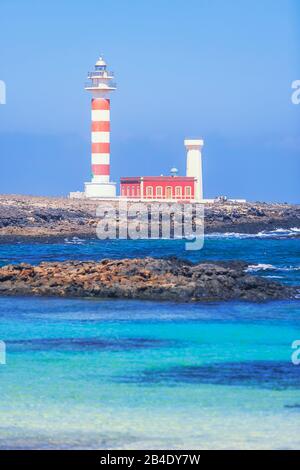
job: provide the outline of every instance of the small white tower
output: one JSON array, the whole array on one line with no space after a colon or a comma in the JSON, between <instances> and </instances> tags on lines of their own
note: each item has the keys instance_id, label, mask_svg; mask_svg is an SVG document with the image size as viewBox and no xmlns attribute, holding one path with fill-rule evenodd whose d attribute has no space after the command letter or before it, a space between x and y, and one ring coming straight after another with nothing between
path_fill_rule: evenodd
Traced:
<instances>
[{"instance_id":1,"label":"small white tower","mask_svg":"<svg viewBox=\"0 0 300 470\"><path fill-rule=\"evenodd\" d=\"M113 82L114 77L113 73L108 71L106 62L101 56L96 63L94 70L88 74L89 82L85 85L85 89L92 93L92 100L91 104L92 112L92 126L91 131L92 153L92 178L91 182L85 183L85 197L92 198L112 198L116 197L116 183L110 181L110 101L109 97L111 92L115 90L116 86Z\"/></svg>"},{"instance_id":2,"label":"small white tower","mask_svg":"<svg viewBox=\"0 0 300 470\"><path fill-rule=\"evenodd\" d=\"M202 156L201 151L205 141L198 139L187 139L183 142L187 150L187 155L186 176L193 177L196 179L195 186L195 201L203 201L203 191L202 168Z\"/></svg>"}]
</instances>

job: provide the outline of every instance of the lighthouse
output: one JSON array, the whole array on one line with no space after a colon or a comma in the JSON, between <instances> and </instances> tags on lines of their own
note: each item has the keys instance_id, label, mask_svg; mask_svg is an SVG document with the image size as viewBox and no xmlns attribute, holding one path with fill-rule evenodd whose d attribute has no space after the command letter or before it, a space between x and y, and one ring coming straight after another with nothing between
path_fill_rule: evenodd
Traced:
<instances>
[{"instance_id":1,"label":"lighthouse","mask_svg":"<svg viewBox=\"0 0 300 470\"><path fill-rule=\"evenodd\" d=\"M187 152L186 171L186 177L195 177L195 201L203 201L203 190L202 167L202 153L201 153L204 142L202 139L185 139L184 144L186 148Z\"/></svg>"},{"instance_id":2,"label":"lighthouse","mask_svg":"<svg viewBox=\"0 0 300 470\"><path fill-rule=\"evenodd\" d=\"M91 93L92 97L91 102L91 161L92 177L91 182L86 182L84 194L86 198L112 198L116 197L116 183L110 181L110 94L117 88L113 81L114 77L112 72L108 71L106 61L100 56L96 63L93 71L88 73L88 82L85 86L85 90Z\"/></svg>"}]
</instances>

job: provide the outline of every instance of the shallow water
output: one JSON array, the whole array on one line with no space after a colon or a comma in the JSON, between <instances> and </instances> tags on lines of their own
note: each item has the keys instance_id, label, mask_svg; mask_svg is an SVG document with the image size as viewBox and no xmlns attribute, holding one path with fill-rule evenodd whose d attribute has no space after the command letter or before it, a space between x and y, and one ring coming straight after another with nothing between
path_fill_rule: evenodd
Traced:
<instances>
[{"instance_id":1,"label":"shallow water","mask_svg":"<svg viewBox=\"0 0 300 470\"><path fill-rule=\"evenodd\" d=\"M241 302L185 304L113 300L93 300L0 298L0 338L6 342L8 364L0 366L1 393L0 410L0 448L118 448L122 449L179 448L271 448L275 449L300 448L299 424L300 416L300 366L294 366L291 361L293 340L300 339L300 305L298 300L258 304ZM283 282L299 284L299 269L300 264L299 239L216 237L208 237L203 251L187 253L181 241L132 242L73 241L46 245L36 244L0 245L0 263L25 261L35 263L44 260L119 258L125 256L180 256L195 260L208 259L243 259L249 261L256 275L278 275Z\"/></svg>"}]
</instances>

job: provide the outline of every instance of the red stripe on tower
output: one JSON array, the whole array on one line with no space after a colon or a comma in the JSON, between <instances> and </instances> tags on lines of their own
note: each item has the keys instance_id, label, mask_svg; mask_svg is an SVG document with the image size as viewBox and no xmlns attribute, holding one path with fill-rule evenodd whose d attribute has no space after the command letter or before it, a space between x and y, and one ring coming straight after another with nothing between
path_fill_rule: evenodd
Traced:
<instances>
[{"instance_id":1,"label":"red stripe on tower","mask_svg":"<svg viewBox=\"0 0 300 470\"><path fill-rule=\"evenodd\" d=\"M94 164L96 165L92 165L92 170L94 175L99 176L103 175L105 176L110 174L110 165L108 164Z\"/></svg>"},{"instance_id":2,"label":"red stripe on tower","mask_svg":"<svg viewBox=\"0 0 300 470\"><path fill-rule=\"evenodd\" d=\"M110 132L110 122L108 121L92 121L92 132L102 132L100 131L106 132Z\"/></svg>"},{"instance_id":3,"label":"red stripe on tower","mask_svg":"<svg viewBox=\"0 0 300 470\"><path fill-rule=\"evenodd\" d=\"M110 144L108 143L92 143L92 154L109 154L110 152Z\"/></svg>"},{"instance_id":4,"label":"red stripe on tower","mask_svg":"<svg viewBox=\"0 0 300 470\"><path fill-rule=\"evenodd\" d=\"M95 98L93 99L92 100L92 109L95 110L109 110L110 108L110 101L109 99L99 98Z\"/></svg>"}]
</instances>

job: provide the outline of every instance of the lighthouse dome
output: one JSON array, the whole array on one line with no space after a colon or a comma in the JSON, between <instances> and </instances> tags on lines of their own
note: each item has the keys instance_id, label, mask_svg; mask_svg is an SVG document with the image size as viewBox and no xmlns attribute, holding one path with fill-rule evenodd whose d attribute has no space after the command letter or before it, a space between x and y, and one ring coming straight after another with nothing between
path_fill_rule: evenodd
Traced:
<instances>
[{"instance_id":1,"label":"lighthouse dome","mask_svg":"<svg viewBox=\"0 0 300 470\"><path fill-rule=\"evenodd\" d=\"M107 65L103 58L100 56L95 65L98 66L105 66Z\"/></svg>"},{"instance_id":2,"label":"lighthouse dome","mask_svg":"<svg viewBox=\"0 0 300 470\"><path fill-rule=\"evenodd\" d=\"M170 172L172 176L177 176L178 172L178 169L174 167L172 168L171 168Z\"/></svg>"}]
</instances>

